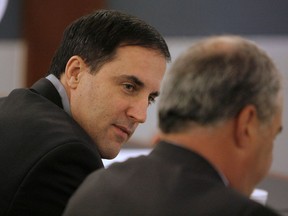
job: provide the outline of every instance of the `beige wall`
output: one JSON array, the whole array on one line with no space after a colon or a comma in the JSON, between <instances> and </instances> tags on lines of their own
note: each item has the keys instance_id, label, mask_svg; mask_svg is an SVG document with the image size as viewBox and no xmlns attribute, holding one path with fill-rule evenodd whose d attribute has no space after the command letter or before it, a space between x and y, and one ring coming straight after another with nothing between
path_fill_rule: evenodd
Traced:
<instances>
[{"instance_id":1,"label":"beige wall","mask_svg":"<svg viewBox=\"0 0 288 216\"><path fill-rule=\"evenodd\" d=\"M25 73L24 75L25 61L25 46L23 42L19 41L0 41L0 66L1 70L0 75L0 95L5 95L9 93L12 89L24 86L24 81Z\"/></svg>"}]
</instances>

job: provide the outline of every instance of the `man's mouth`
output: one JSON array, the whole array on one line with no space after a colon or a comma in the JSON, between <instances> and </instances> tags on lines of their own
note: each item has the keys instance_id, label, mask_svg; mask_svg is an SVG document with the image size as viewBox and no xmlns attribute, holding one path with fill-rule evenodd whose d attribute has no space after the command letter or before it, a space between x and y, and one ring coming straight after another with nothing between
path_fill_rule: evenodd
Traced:
<instances>
[{"instance_id":1,"label":"man's mouth","mask_svg":"<svg viewBox=\"0 0 288 216\"><path fill-rule=\"evenodd\" d=\"M133 131L127 127L120 125L113 125L116 127L122 131L122 132L126 133L129 138L132 134L133 132Z\"/></svg>"}]
</instances>

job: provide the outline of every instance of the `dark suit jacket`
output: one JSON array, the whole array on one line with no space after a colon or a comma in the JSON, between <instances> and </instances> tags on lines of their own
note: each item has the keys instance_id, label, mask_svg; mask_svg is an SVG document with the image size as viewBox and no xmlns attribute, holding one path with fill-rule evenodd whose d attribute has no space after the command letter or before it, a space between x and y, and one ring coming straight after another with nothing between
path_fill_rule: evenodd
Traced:
<instances>
[{"instance_id":1,"label":"dark suit jacket","mask_svg":"<svg viewBox=\"0 0 288 216\"><path fill-rule=\"evenodd\" d=\"M0 99L0 214L2 216L52 216L61 215L68 199L87 175L97 169L103 167L101 159L95 145L89 136L84 131L62 108L61 98L52 83L46 79L41 79L29 89L18 89L14 90L6 97Z\"/></svg>"},{"instance_id":2,"label":"dark suit jacket","mask_svg":"<svg viewBox=\"0 0 288 216\"><path fill-rule=\"evenodd\" d=\"M257 215L261 216L276 215L273 211L241 195L230 188L225 186L220 176L210 164L203 158L193 152L180 147L163 142L160 142L152 152L147 156L141 156L137 158L130 159L123 163L117 163L105 170L100 170L91 174L84 182L70 200L63 216L102 216L106 215L113 216L140 216L144 215L155 216L167 216L171 215L176 216L188 215L199 216L218 216Z\"/></svg>"}]
</instances>

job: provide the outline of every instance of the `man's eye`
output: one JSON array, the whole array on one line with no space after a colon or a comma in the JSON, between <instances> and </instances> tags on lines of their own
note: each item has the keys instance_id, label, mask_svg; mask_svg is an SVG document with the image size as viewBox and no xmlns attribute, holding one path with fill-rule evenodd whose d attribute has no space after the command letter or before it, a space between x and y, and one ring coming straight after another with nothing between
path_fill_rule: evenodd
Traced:
<instances>
[{"instance_id":1,"label":"man's eye","mask_svg":"<svg viewBox=\"0 0 288 216\"><path fill-rule=\"evenodd\" d=\"M135 90L135 86L132 84L128 83L124 83L123 85L125 89L126 90L130 92L133 92Z\"/></svg>"},{"instance_id":2,"label":"man's eye","mask_svg":"<svg viewBox=\"0 0 288 216\"><path fill-rule=\"evenodd\" d=\"M151 96L150 95L148 102L149 100L149 105L153 104L154 102L155 104L155 98Z\"/></svg>"}]
</instances>

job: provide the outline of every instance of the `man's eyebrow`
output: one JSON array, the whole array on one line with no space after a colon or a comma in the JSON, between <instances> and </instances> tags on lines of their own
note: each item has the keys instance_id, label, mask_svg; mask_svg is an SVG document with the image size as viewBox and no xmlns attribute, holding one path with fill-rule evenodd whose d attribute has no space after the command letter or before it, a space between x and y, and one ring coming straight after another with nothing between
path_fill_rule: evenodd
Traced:
<instances>
[{"instance_id":1,"label":"man's eyebrow","mask_svg":"<svg viewBox=\"0 0 288 216\"><path fill-rule=\"evenodd\" d=\"M125 79L130 81L141 87L143 87L146 85L144 83L135 76L131 75L123 75L119 77L123 78L121 79Z\"/></svg>"},{"instance_id":2,"label":"man's eyebrow","mask_svg":"<svg viewBox=\"0 0 288 216\"><path fill-rule=\"evenodd\" d=\"M157 91L155 92L153 92L149 95L152 96L154 98L158 97L159 96L159 92Z\"/></svg>"}]
</instances>

